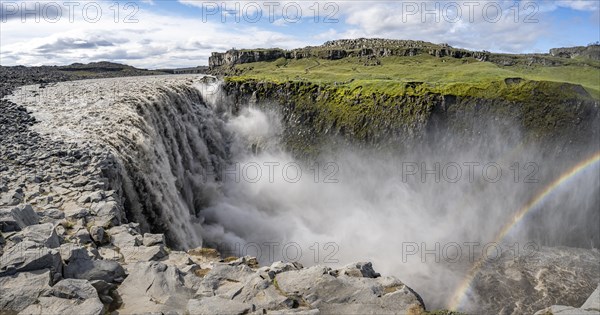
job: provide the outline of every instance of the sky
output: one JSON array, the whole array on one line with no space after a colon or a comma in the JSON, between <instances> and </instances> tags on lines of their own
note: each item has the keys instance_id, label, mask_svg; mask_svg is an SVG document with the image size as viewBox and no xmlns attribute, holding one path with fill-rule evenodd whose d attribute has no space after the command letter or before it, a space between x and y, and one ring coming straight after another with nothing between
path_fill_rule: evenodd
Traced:
<instances>
[{"instance_id":1,"label":"sky","mask_svg":"<svg viewBox=\"0 0 600 315\"><path fill-rule=\"evenodd\" d=\"M511 53L546 53L550 48L583 45L600 41L600 0L509 0L466 0L326 1L320 0L285 1L235 1L227 0L209 1L187 0L103 1L46 0L15 1L0 0L0 65L63 65L77 62L112 61L150 69L188 67L206 65L211 52L227 50L233 48L264 48L277 47L289 49L321 44L329 40L361 37L421 40L475 50Z\"/></svg>"}]
</instances>

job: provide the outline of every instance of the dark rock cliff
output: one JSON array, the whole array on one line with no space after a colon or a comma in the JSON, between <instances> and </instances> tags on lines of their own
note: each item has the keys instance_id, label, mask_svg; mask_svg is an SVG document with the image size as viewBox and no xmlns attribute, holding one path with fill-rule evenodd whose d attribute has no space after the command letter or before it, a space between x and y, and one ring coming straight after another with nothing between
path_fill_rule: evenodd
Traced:
<instances>
[{"instance_id":1,"label":"dark rock cliff","mask_svg":"<svg viewBox=\"0 0 600 315\"><path fill-rule=\"evenodd\" d=\"M319 144L332 139L347 141L363 146L383 147L400 144L409 147L426 139L437 138L436 144L447 135L459 135L465 145L485 136L490 124L497 124L500 129L518 129L527 142L541 143L547 154L566 157L566 154L584 155L597 149L597 141L600 135L596 127L600 119L599 103L581 93L587 94L580 86L563 83L545 82L498 82L499 85L517 95L525 93L528 97L524 99L508 98L486 98L473 96L442 94L427 92L402 95L389 95L385 93L360 94L342 87L302 82L275 83L245 80L241 81L226 81L223 88L236 104L252 103L273 104L282 112L284 123L288 124L286 140L290 148L301 152L308 147L312 151Z\"/></svg>"},{"instance_id":2,"label":"dark rock cliff","mask_svg":"<svg viewBox=\"0 0 600 315\"><path fill-rule=\"evenodd\" d=\"M457 58L461 58L472 57L482 61L488 60L489 56L488 52L480 52L457 49L445 44L439 45L420 41L400 40L372 39L359 39L355 40L344 40L330 41L321 46L315 47L308 47L291 50L272 49L239 50L233 49L223 53L213 52L209 60L209 66L212 68L223 66L231 66L238 64L257 62L272 61L282 58L291 59L299 59L313 57L324 59L333 60L349 57L366 57L413 56L421 54L427 54L438 57L451 56Z\"/></svg>"},{"instance_id":3,"label":"dark rock cliff","mask_svg":"<svg viewBox=\"0 0 600 315\"><path fill-rule=\"evenodd\" d=\"M485 51L473 51L452 47L446 44L437 44L421 41L359 38L329 41L320 46L307 47L290 50L285 50L277 48L269 49L238 50L232 49L223 53L213 52L209 60L209 68L214 69L220 67L230 67L237 64L274 61L280 58L291 59L316 58L334 60L350 57L379 57L402 56L413 56L423 54L428 54L435 57L474 58L480 61L488 61L505 66L520 64L530 65L537 64L548 66L556 66L564 63L566 58L582 57L600 61L600 45L592 45L585 47L557 48L551 49L549 54L525 54L517 55L492 53Z\"/></svg>"}]
</instances>

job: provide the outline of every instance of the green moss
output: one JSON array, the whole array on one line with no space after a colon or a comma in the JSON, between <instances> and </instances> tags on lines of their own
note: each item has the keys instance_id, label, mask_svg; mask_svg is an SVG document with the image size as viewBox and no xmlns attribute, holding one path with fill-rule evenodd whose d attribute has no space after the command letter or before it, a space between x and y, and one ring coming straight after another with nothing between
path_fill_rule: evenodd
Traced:
<instances>
[{"instance_id":1,"label":"green moss","mask_svg":"<svg viewBox=\"0 0 600 315\"><path fill-rule=\"evenodd\" d=\"M522 127L532 139L555 135L558 130L573 130L575 122L582 116L581 108L587 108L594 103L581 87L569 84L547 81L536 81L513 78L508 80L486 82L477 84L455 83L442 85L418 82L408 82L384 88L379 85L360 84L355 81L345 84L316 83L303 81L274 82L237 76L226 78L225 89L247 101L251 95L255 95L260 103L274 103L282 107L299 122L283 137L287 147L293 152L311 156L315 155L331 134L341 136L345 140L380 146L390 141L409 141L423 135L434 114L445 115L444 121L457 133L470 129L473 120L505 117L514 121L517 127Z\"/></svg>"},{"instance_id":2,"label":"green moss","mask_svg":"<svg viewBox=\"0 0 600 315\"><path fill-rule=\"evenodd\" d=\"M407 57L383 57L376 60L359 57L349 57L337 60L329 60L320 58L288 59L281 58L273 62L263 62L235 65L231 73L236 74L225 78L225 87L246 102L254 94L259 102L279 104L298 121L283 138L291 152L313 155L332 135L345 140L377 145L415 139L424 134L434 115L441 115L450 132L468 132L473 125L473 121L500 118L508 118L531 139L550 138L582 127L577 125L585 115L595 115L594 103L600 98L600 62L588 60L575 60L545 56L544 60L558 66L544 66L529 62L529 57L504 55L500 57L510 59L512 66L500 66L498 62L482 62L472 58L435 57L427 54Z\"/></svg>"},{"instance_id":3,"label":"green moss","mask_svg":"<svg viewBox=\"0 0 600 315\"><path fill-rule=\"evenodd\" d=\"M423 54L409 57L383 57L378 59L381 65L373 66L366 60L359 58L345 58L338 60L330 60L311 58L288 60L281 58L273 62L261 62L236 65L235 69L239 75L228 80L241 81L250 79L281 83L291 81L310 82L318 84L334 84L348 87L352 89L360 87L363 93L384 92L392 94L420 93L407 88L407 84L424 82L419 91L446 94L497 97L507 90L496 91L498 83L510 78L521 78L525 81L544 81L579 84L595 99L600 99L600 63L593 61L581 62L561 59L562 66L545 66L537 65L525 66L518 64L514 66L500 66L491 62L481 62L471 58L458 59L451 57L440 58Z\"/></svg>"}]
</instances>

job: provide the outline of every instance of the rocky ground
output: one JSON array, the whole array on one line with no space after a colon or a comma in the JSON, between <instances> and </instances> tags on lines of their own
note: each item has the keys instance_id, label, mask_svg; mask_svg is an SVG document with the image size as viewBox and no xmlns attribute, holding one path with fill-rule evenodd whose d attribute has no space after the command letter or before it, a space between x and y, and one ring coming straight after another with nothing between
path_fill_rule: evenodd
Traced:
<instances>
[{"instance_id":1,"label":"rocky ground","mask_svg":"<svg viewBox=\"0 0 600 315\"><path fill-rule=\"evenodd\" d=\"M169 248L163 234L148 233L137 223L131 221L121 188L115 185L114 179L121 166L112 151L92 141L69 142L38 133L31 127L37 123L27 109L3 99L0 109L0 314L138 314L142 313L241 314L423 314L426 305L416 292L394 277L383 277L375 272L371 263L361 262L334 269L326 266L304 267L296 263L276 262L268 266L259 266L254 257L221 257L215 250L203 248L180 251ZM599 311L597 292L580 308L555 306L542 310L540 314L575 314ZM22 78L3 84L2 98L16 85L41 82L35 73L26 73ZM59 81L66 78L59 74L44 74L44 81Z\"/></svg>"}]
</instances>

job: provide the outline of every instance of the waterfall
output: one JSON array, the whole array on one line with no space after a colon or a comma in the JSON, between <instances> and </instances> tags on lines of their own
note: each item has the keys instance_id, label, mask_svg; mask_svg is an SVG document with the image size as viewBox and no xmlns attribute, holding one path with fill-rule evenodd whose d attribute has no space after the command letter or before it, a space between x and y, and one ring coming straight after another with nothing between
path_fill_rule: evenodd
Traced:
<instances>
[{"instance_id":1,"label":"waterfall","mask_svg":"<svg viewBox=\"0 0 600 315\"><path fill-rule=\"evenodd\" d=\"M143 142L137 142L125 155L133 157L126 162L134 189L128 192L128 200L137 200L141 211L136 211L134 221L139 222L147 221L152 230L167 233L179 247L187 248L200 246L202 241L199 235L199 222L195 216L199 210L208 206L216 188L216 171L224 165L228 156L229 136L224 127L224 121L215 111L213 107L205 102L200 92L195 87L183 86L177 86L170 88L163 88L151 98L135 99L140 116L144 118L144 123L140 128L141 133L147 136Z\"/></svg>"},{"instance_id":2,"label":"waterfall","mask_svg":"<svg viewBox=\"0 0 600 315\"><path fill-rule=\"evenodd\" d=\"M50 137L72 142L87 143L109 150L120 160L120 182L122 187L113 187L122 191L125 211L129 220L140 224L143 231L166 233L170 246L183 249L202 246L201 221L197 215L200 210L210 205L213 198L218 195L218 171L227 163L232 136L225 126L229 111L225 102L219 102L218 82L210 77L192 76L171 76L165 77L125 78L66 82L41 90L36 86L25 87L13 96L13 100L25 104L42 123L34 127Z\"/></svg>"},{"instance_id":3,"label":"waterfall","mask_svg":"<svg viewBox=\"0 0 600 315\"><path fill-rule=\"evenodd\" d=\"M434 306L443 306L450 291L463 277L471 256L469 244L478 243L476 255L481 255L488 244L518 209L553 179L555 171L571 166L568 161L558 162L541 156L533 143L524 148L518 127L498 129L491 123L483 127L490 138L474 140L469 148L460 147L461 137L445 131L444 136L410 152L364 150L352 147L331 149L329 154L318 157L316 165L300 161L286 151L279 139L286 126L275 106L233 104L220 91L218 82L207 77L185 75L94 80L59 83L41 90L34 86L24 87L12 99L27 107L41 123L33 128L49 137L91 146L97 150L108 150L118 159L119 171L113 189L120 190L127 219L140 224L143 231L166 233L171 247L183 249L209 245L234 250L233 255L255 255L264 263L280 259L314 263L343 264L361 260L371 260L382 273L396 275L423 295ZM598 219L597 199L600 180L594 172L578 178L577 190L565 189L544 204L538 218L530 217L501 244L492 244L505 250L516 243L521 251L530 239L549 246L564 245L566 226L574 227L569 245L586 246L597 243L600 238L591 218ZM528 237L531 227L546 239ZM535 162L535 173L524 167ZM298 169L303 175L294 176L293 169ZM535 181L524 180L533 173Z\"/></svg>"}]
</instances>

